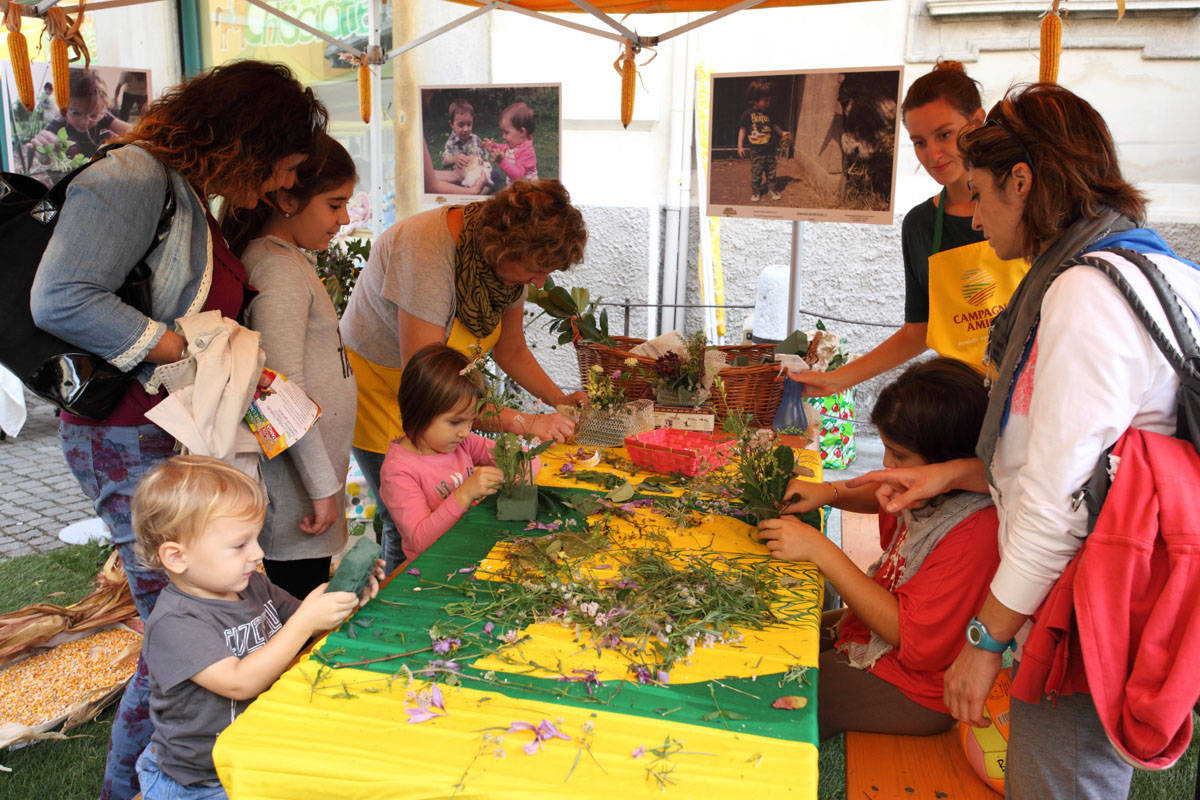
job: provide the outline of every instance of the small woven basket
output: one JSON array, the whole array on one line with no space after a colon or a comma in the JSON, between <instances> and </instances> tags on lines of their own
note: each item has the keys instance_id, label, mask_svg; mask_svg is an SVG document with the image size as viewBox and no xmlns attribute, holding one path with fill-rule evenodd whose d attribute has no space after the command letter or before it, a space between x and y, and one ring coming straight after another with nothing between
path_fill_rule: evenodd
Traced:
<instances>
[{"instance_id":1,"label":"small woven basket","mask_svg":"<svg viewBox=\"0 0 1200 800\"><path fill-rule=\"evenodd\" d=\"M653 402L649 400L635 400L627 404L626 408L618 410L605 410L593 408L563 409L565 413L574 418L576 425L572 439L579 445L593 447L609 447L621 445L627 437L654 429L654 409Z\"/></svg>"},{"instance_id":2,"label":"small woven basket","mask_svg":"<svg viewBox=\"0 0 1200 800\"><path fill-rule=\"evenodd\" d=\"M770 427L782 397L783 383L777 380L779 364L761 364L762 359L774 359L774 344L752 344L724 346L716 348L725 355L728 366L719 373L725 386L726 403L714 391L711 400L719 425L731 411L753 414L753 426ZM582 341L577 332L574 341L577 355L581 385L586 387L588 371L597 364L610 376L619 369L629 378L625 387L626 396L633 399L654 397L654 387L637 370L626 365L625 360L633 357L644 372L653 374L655 359L630 352L633 347L644 343L644 339L621 336L611 336L616 347ZM750 366L733 366L738 356L747 356Z\"/></svg>"},{"instance_id":3,"label":"small woven basket","mask_svg":"<svg viewBox=\"0 0 1200 800\"><path fill-rule=\"evenodd\" d=\"M696 476L724 466L729 460L735 441L731 438L719 438L709 433L671 428L662 428L626 438L625 443L630 458L637 466L660 473Z\"/></svg>"}]
</instances>

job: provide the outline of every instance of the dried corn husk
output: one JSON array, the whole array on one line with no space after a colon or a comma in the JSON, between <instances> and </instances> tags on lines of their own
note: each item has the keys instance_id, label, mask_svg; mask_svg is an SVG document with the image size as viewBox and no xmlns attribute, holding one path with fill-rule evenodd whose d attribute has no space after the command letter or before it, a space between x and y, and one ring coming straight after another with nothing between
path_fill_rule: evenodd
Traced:
<instances>
[{"instance_id":1,"label":"dried corn husk","mask_svg":"<svg viewBox=\"0 0 1200 800\"><path fill-rule=\"evenodd\" d=\"M84 0L80 0L78 13L74 21L58 6L52 7L45 12L45 34L50 37L50 51L55 102L61 113L65 116L70 97L69 61L85 60L85 70L90 67L90 54L80 28L84 18Z\"/></svg>"},{"instance_id":2,"label":"dried corn husk","mask_svg":"<svg viewBox=\"0 0 1200 800\"><path fill-rule=\"evenodd\" d=\"M78 602L66 608L47 603L37 604L0 616L0 667L18 658L33 647L51 645L64 636L93 630L136 617L137 613L119 557L114 550L94 581L96 589Z\"/></svg>"}]
</instances>

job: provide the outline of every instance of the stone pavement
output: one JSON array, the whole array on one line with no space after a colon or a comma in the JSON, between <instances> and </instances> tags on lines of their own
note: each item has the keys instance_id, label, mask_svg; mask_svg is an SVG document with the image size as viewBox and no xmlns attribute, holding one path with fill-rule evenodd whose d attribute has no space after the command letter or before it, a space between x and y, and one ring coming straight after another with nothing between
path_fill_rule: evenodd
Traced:
<instances>
[{"instance_id":1,"label":"stone pavement","mask_svg":"<svg viewBox=\"0 0 1200 800\"><path fill-rule=\"evenodd\" d=\"M82 493L66 465L57 434L58 422L52 406L26 392L28 418L18 436L0 440L0 561L24 554L45 552L64 545L58 538L59 531L68 524L95 516L91 503Z\"/></svg>"}]
</instances>

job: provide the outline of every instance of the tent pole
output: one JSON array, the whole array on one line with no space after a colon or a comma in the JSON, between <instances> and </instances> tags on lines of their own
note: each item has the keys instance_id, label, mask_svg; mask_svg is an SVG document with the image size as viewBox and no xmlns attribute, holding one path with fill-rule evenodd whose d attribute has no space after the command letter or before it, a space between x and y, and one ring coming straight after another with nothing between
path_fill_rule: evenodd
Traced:
<instances>
[{"instance_id":1,"label":"tent pole","mask_svg":"<svg viewBox=\"0 0 1200 800\"><path fill-rule=\"evenodd\" d=\"M368 51L371 71L376 73L371 82L371 105L372 111L368 125L368 140L371 217L370 226L373 234L378 235L382 230L383 189L384 183L383 156L383 133L382 129L383 111L382 79L383 63L380 44L381 38L381 0L368 0Z\"/></svg>"},{"instance_id":2,"label":"tent pole","mask_svg":"<svg viewBox=\"0 0 1200 800\"><path fill-rule=\"evenodd\" d=\"M800 313L802 276L803 246L803 221L795 220L792 225L791 253L786 333L789 335L799 328L798 318Z\"/></svg>"},{"instance_id":3,"label":"tent pole","mask_svg":"<svg viewBox=\"0 0 1200 800\"><path fill-rule=\"evenodd\" d=\"M496 7L496 2L489 2L473 11L430 32L400 46L387 53L386 59L390 60L420 45L456 28L489 11Z\"/></svg>"},{"instance_id":4,"label":"tent pole","mask_svg":"<svg viewBox=\"0 0 1200 800\"><path fill-rule=\"evenodd\" d=\"M753 7L760 4L766 0L741 0L741 2L671 30L656 37L650 37L657 44L728 15L744 9ZM577 0L570 0L578 5ZM641 37L645 40L649 37Z\"/></svg>"},{"instance_id":5,"label":"tent pole","mask_svg":"<svg viewBox=\"0 0 1200 800\"><path fill-rule=\"evenodd\" d=\"M619 34L596 29L585 25L554 17L535 11L513 5L505 0L493 0L489 5L501 9L522 14L540 20L612 40L616 42L623 42L625 37ZM635 41L645 41L645 37L638 37L634 35Z\"/></svg>"},{"instance_id":6,"label":"tent pole","mask_svg":"<svg viewBox=\"0 0 1200 800\"><path fill-rule=\"evenodd\" d=\"M598 19L618 32L625 38L638 42L639 38L637 34L607 14L601 11L593 5L585 0L570 0L571 3L587 13Z\"/></svg>"}]
</instances>

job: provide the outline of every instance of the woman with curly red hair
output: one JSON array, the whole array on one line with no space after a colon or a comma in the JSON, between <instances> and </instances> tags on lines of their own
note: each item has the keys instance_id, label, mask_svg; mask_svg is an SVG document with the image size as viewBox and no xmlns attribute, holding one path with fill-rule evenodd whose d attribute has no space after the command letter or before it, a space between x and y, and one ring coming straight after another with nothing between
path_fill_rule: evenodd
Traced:
<instances>
[{"instance_id":1,"label":"woman with curly red hair","mask_svg":"<svg viewBox=\"0 0 1200 800\"><path fill-rule=\"evenodd\" d=\"M582 262L587 233L581 213L571 205L569 194L558 180L517 181L486 201L431 210L405 219L383 233L375 242L341 321L341 331L358 384L358 410L353 452L374 494L379 497L379 474L389 443L404 435L398 400L401 372L413 355L425 345L444 344L461 352L493 352L498 365L521 386L551 406L582 402L582 392L567 396L542 369L527 346L522 327L526 283L541 287L550 273ZM520 415L510 409L502 409L500 424L506 430L562 441L573 432L573 423L561 414ZM403 560L400 537L391 518L380 505L383 528L383 553L389 573Z\"/></svg>"},{"instance_id":2,"label":"woman with curly red hair","mask_svg":"<svg viewBox=\"0 0 1200 800\"><path fill-rule=\"evenodd\" d=\"M143 568L134 553L129 502L143 474L173 453L175 439L144 416L163 398L156 367L184 358L186 340L171 328L176 318L216 309L225 317L239 319L251 292L242 263L231 253L207 207L209 198L222 195L231 209L252 208L265 193L293 184L295 170L306 158L327 123L327 111L284 65L242 60L218 67L169 90L146 109L137 126L121 138L127 146L109 151L70 184L55 232L40 263L30 301L36 325L138 376L112 413L101 421L62 413L60 435L67 463L106 524L122 559L140 617L145 621L166 581L162 571ZM130 798L138 792L134 763L150 739L146 665L140 660L114 724L101 798ZM166 199L173 196L175 209L167 235L145 259L151 271L151 317L125 302L115 293L154 239Z\"/></svg>"}]
</instances>

